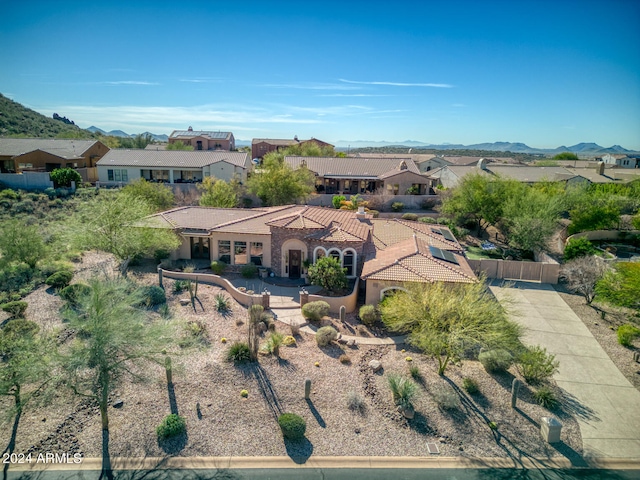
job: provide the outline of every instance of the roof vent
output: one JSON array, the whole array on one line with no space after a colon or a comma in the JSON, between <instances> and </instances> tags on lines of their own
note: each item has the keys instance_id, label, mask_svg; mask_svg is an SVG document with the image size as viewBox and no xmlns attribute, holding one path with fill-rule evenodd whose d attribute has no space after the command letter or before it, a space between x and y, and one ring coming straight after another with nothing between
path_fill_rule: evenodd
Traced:
<instances>
[{"instance_id":1,"label":"roof vent","mask_svg":"<svg viewBox=\"0 0 640 480\"><path fill-rule=\"evenodd\" d=\"M365 219L366 218L365 207L363 206L359 206L357 211L356 214L356 218L360 220L361 221Z\"/></svg>"},{"instance_id":2,"label":"roof vent","mask_svg":"<svg viewBox=\"0 0 640 480\"><path fill-rule=\"evenodd\" d=\"M408 168L407 164L404 160L400 163L399 168L399 170L407 170Z\"/></svg>"},{"instance_id":3,"label":"roof vent","mask_svg":"<svg viewBox=\"0 0 640 480\"><path fill-rule=\"evenodd\" d=\"M189 126L188 129L189 132L193 132L193 130L192 126Z\"/></svg>"}]
</instances>

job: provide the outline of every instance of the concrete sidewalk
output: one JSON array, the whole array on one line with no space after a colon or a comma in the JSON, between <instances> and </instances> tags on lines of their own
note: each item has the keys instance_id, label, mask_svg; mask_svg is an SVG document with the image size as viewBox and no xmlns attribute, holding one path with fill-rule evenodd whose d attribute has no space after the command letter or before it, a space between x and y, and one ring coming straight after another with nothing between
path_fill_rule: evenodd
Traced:
<instances>
[{"instance_id":1,"label":"concrete sidewalk","mask_svg":"<svg viewBox=\"0 0 640 480\"><path fill-rule=\"evenodd\" d=\"M543 346L560 361L559 372L553 376L556 382L565 392L564 402L574 414L580 426L583 442L585 457L598 457L640 459L640 394L620 372L584 324L550 285L521 282L516 282L512 288L503 288L498 281L494 281L490 288L498 298L511 297L518 315L513 319L527 328L524 339L525 344Z\"/></svg>"}]
</instances>

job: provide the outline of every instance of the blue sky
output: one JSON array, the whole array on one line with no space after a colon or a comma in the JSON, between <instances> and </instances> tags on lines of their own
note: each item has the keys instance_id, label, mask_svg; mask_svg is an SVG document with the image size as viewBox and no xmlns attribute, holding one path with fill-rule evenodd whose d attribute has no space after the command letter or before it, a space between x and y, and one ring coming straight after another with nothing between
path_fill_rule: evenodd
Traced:
<instances>
[{"instance_id":1,"label":"blue sky","mask_svg":"<svg viewBox=\"0 0 640 480\"><path fill-rule=\"evenodd\" d=\"M130 2L0 1L0 93L42 113L66 115L80 125L136 132L170 133L174 129L230 130L238 139L314 137L334 143L343 140L403 141L408 139L430 143L524 142L533 147L548 148L592 141L606 147L616 144L640 151L640 2L636 0L577 1L440 1L206 2Z\"/></svg>"}]
</instances>

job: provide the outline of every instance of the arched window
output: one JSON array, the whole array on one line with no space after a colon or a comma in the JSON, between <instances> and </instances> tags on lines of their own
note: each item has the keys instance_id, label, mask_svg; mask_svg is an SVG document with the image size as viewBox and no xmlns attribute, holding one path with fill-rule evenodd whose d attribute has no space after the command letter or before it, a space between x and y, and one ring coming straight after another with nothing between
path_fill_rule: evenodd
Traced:
<instances>
[{"instance_id":1,"label":"arched window","mask_svg":"<svg viewBox=\"0 0 640 480\"><path fill-rule=\"evenodd\" d=\"M388 287L381 290L380 293L380 300L382 301L386 297L394 294L398 292L398 291L402 291L406 292L406 288L395 286L391 286L393 287Z\"/></svg>"},{"instance_id":2,"label":"arched window","mask_svg":"<svg viewBox=\"0 0 640 480\"><path fill-rule=\"evenodd\" d=\"M326 250L322 247L316 247L314 250L314 254L313 259L314 263L319 259L325 257L326 255Z\"/></svg>"},{"instance_id":3,"label":"arched window","mask_svg":"<svg viewBox=\"0 0 640 480\"><path fill-rule=\"evenodd\" d=\"M343 262L342 266L346 269L346 276L355 276L356 272L356 253L353 249L348 249L343 252Z\"/></svg>"},{"instance_id":4,"label":"arched window","mask_svg":"<svg viewBox=\"0 0 640 480\"><path fill-rule=\"evenodd\" d=\"M341 262L341 252L337 249L332 249L328 251L327 255L336 259L337 259L340 264Z\"/></svg>"}]
</instances>

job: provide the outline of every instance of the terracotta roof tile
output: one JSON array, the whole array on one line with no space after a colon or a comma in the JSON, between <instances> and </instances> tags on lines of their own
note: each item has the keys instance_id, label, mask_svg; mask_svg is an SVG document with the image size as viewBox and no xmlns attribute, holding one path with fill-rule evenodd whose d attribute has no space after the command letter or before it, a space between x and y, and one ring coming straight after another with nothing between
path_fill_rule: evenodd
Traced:
<instances>
[{"instance_id":1,"label":"terracotta roof tile","mask_svg":"<svg viewBox=\"0 0 640 480\"><path fill-rule=\"evenodd\" d=\"M441 234L436 233L434 230L442 230L451 233L447 227L438 225L399 219L374 219L370 222L373 226L373 240L374 244L377 249L384 249L398 242L411 238L414 234L426 241L429 245L453 251L462 252L463 250L458 242L448 240Z\"/></svg>"},{"instance_id":2,"label":"terracotta roof tile","mask_svg":"<svg viewBox=\"0 0 640 480\"><path fill-rule=\"evenodd\" d=\"M307 168L322 177L334 177L369 178L373 179L399 173L403 171L411 172L420 175L420 171L411 158L380 158L376 157L362 158L357 158L349 157L345 158L335 157L308 157L288 156L283 160L294 169L305 164Z\"/></svg>"}]
</instances>

